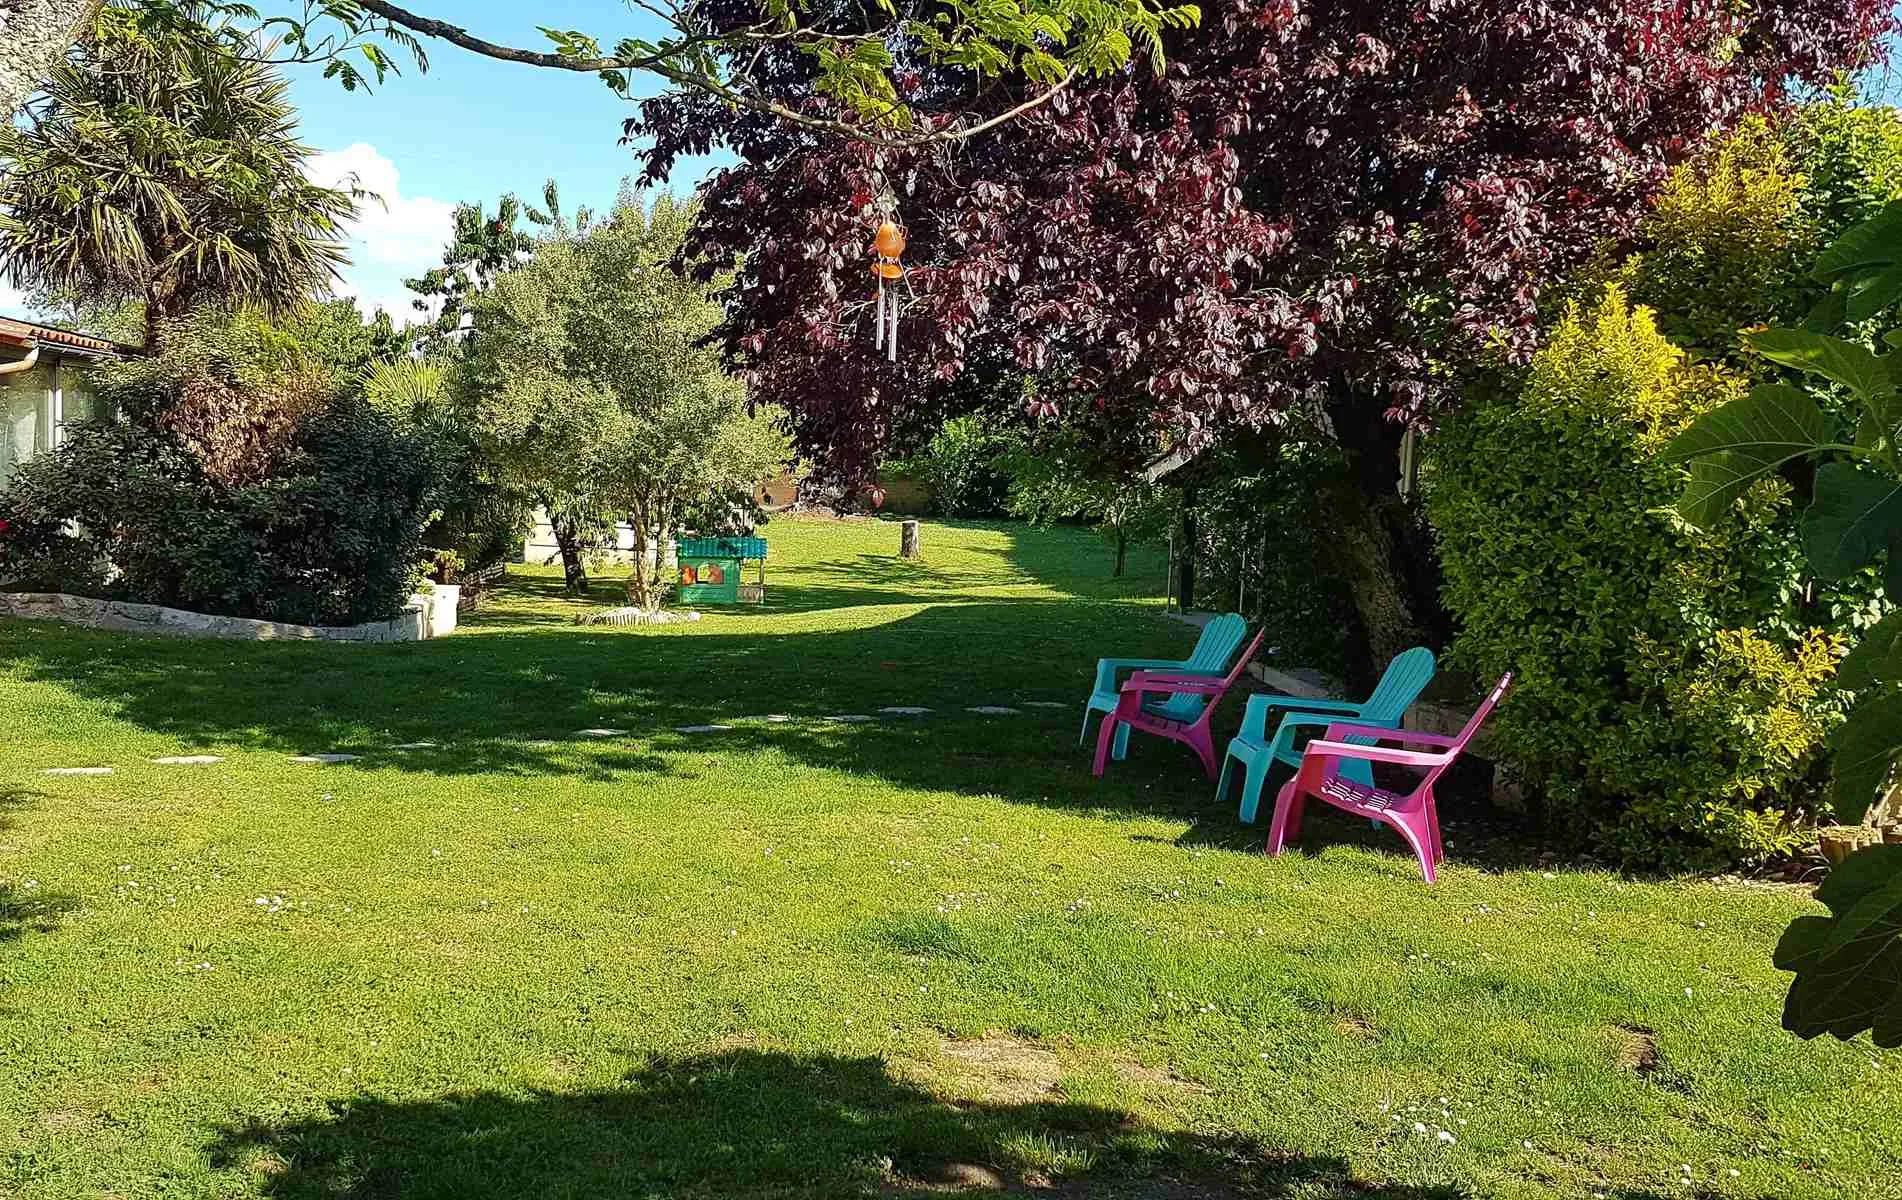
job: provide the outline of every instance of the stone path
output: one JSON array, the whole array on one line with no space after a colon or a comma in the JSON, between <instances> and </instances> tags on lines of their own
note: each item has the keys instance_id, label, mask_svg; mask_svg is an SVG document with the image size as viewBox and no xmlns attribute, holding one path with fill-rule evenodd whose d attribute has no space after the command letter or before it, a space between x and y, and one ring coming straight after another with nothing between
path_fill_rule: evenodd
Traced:
<instances>
[{"instance_id":1,"label":"stone path","mask_svg":"<svg viewBox=\"0 0 1902 1200\"><path fill-rule=\"evenodd\" d=\"M811 719L818 722L852 724L876 722L881 717L918 717L935 713L929 706L893 705L879 708L876 715L865 713L837 713ZM337 765L361 761L364 755L338 751L291 755L287 761L308 765ZM170 766L214 765L226 761L220 754L189 754L153 757L151 763ZM48 776L109 776L115 771L112 766L50 767L41 772ZM576 730L571 738L599 740L632 737L632 730L599 727ZM672 731L689 736L734 731L734 724L709 723L674 726ZM1000 705L967 706L965 712L985 716L1022 715L1022 708ZM797 720L788 714L776 713L732 719L740 723L789 724ZM395 744L388 748L397 753L440 749L442 744L432 741L415 741ZM1070 709L1072 704L1053 701L1021 701L1023 708ZM564 743L557 740L539 739L524 743L536 749L555 749Z\"/></svg>"}]
</instances>

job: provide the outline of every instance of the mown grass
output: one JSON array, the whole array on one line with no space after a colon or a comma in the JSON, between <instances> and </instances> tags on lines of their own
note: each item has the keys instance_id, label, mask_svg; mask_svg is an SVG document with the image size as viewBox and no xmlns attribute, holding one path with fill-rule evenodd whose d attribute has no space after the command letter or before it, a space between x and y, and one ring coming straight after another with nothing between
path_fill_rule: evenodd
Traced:
<instances>
[{"instance_id":1,"label":"mown grass","mask_svg":"<svg viewBox=\"0 0 1902 1200\"><path fill-rule=\"evenodd\" d=\"M1180 748L1142 745L1100 782L1075 744L1076 707L986 719L967 705L1079 700L1096 654L1174 652L1191 635L1156 615L1160 563L1148 556L1112 585L1106 547L1086 533L929 524L924 564L899 563L889 522L771 524L773 603L664 629L578 628L551 572L524 571L465 632L433 643L385 647L172 642L0 621L0 1195L43 1197L901 1196L985 1181L1056 1196L1895 1196L1902 1055L1783 1035L1769 946L1806 900L1787 891L1621 878L1536 864L1480 869L1462 854L1462 807L1447 813L1454 862L1429 889L1396 845L1346 821L1312 816L1307 851L1272 861L1218 809ZM843 725L820 717L928 705L930 716ZM346 766L297 766L288 755L337 749L363 756ZM46 777L45 767L112 765L108 778ZM156 766L149 758L219 753L217 766ZM673 725L733 723L725 734L677 735ZM587 726L629 729L625 738L574 739Z\"/></svg>"}]
</instances>

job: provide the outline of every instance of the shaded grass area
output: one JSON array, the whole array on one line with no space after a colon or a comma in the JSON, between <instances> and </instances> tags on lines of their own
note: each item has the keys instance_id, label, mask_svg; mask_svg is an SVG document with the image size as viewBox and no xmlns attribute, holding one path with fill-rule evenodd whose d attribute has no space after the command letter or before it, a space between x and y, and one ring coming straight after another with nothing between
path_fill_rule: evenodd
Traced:
<instances>
[{"instance_id":1,"label":"shaded grass area","mask_svg":"<svg viewBox=\"0 0 1902 1200\"><path fill-rule=\"evenodd\" d=\"M1461 857L1461 812L1448 813L1453 862L1430 890L1394 843L1343 819L1312 818L1307 852L1266 861L1177 748L1140 744L1100 782L1075 744L1077 708L979 718L966 705L1080 700L1097 653L1173 654L1191 634L1155 615L1161 563L1144 555L1127 582L1108 581L1109 549L1084 532L929 524L924 565L897 563L893 524L780 521L769 527L771 604L659 629L578 628L551 572L523 571L465 631L437 642L391 647L178 643L0 622L0 1193L24 1196L908 1196L987 1186L1058 1197L1893 1196L1902 1056L1782 1035L1769 945L1806 900L1782 890L1623 880L1601 872L1477 867ZM821 718L888 705L930 705L930 716L845 725ZM341 748L364 756L345 767L295 766L288 754ZM45 766L113 765L109 778L43 778ZM223 754L215 766L160 767L152 756ZM677 735L674 724L735 723L727 734ZM627 737L576 740L588 726L628 729Z\"/></svg>"}]
</instances>

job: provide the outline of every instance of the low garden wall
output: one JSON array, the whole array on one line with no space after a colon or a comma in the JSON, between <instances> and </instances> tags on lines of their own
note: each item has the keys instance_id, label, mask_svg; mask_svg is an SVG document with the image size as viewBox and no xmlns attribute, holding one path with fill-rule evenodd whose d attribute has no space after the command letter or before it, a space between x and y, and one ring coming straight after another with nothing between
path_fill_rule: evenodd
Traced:
<instances>
[{"instance_id":1,"label":"low garden wall","mask_svg":"<svg viewBox=\"0 0 1902 1200\"><path fill-rule=\"evenodd\" d=\"M205 614L141 603L103 600L58 593L0 593L0 616L58 621L81 627L169 636L239 640L303 640L375 643L418 641L430 636L429 610L424 597L415 597L400 615L389 620L345 627L309 626L228 616Z\"/></svg>"}]
</instances>

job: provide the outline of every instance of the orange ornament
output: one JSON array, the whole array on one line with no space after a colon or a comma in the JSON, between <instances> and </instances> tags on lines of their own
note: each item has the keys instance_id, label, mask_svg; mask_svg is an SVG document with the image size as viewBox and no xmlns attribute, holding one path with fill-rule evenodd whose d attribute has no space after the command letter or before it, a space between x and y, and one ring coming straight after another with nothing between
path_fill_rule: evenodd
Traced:
<instances>
[{"instance_id":1,"label":"orange ornament","mask_svg":"<svg viewBox=\"0 0 1902 1200\"><path fill-rule=\"evenodd\" d=\"M896 223L887 220L879 226L874 236L874 248L881 257L896 259L902 254L906 246L906 239L904 233Z\"/></svg>"}]
</instances>

